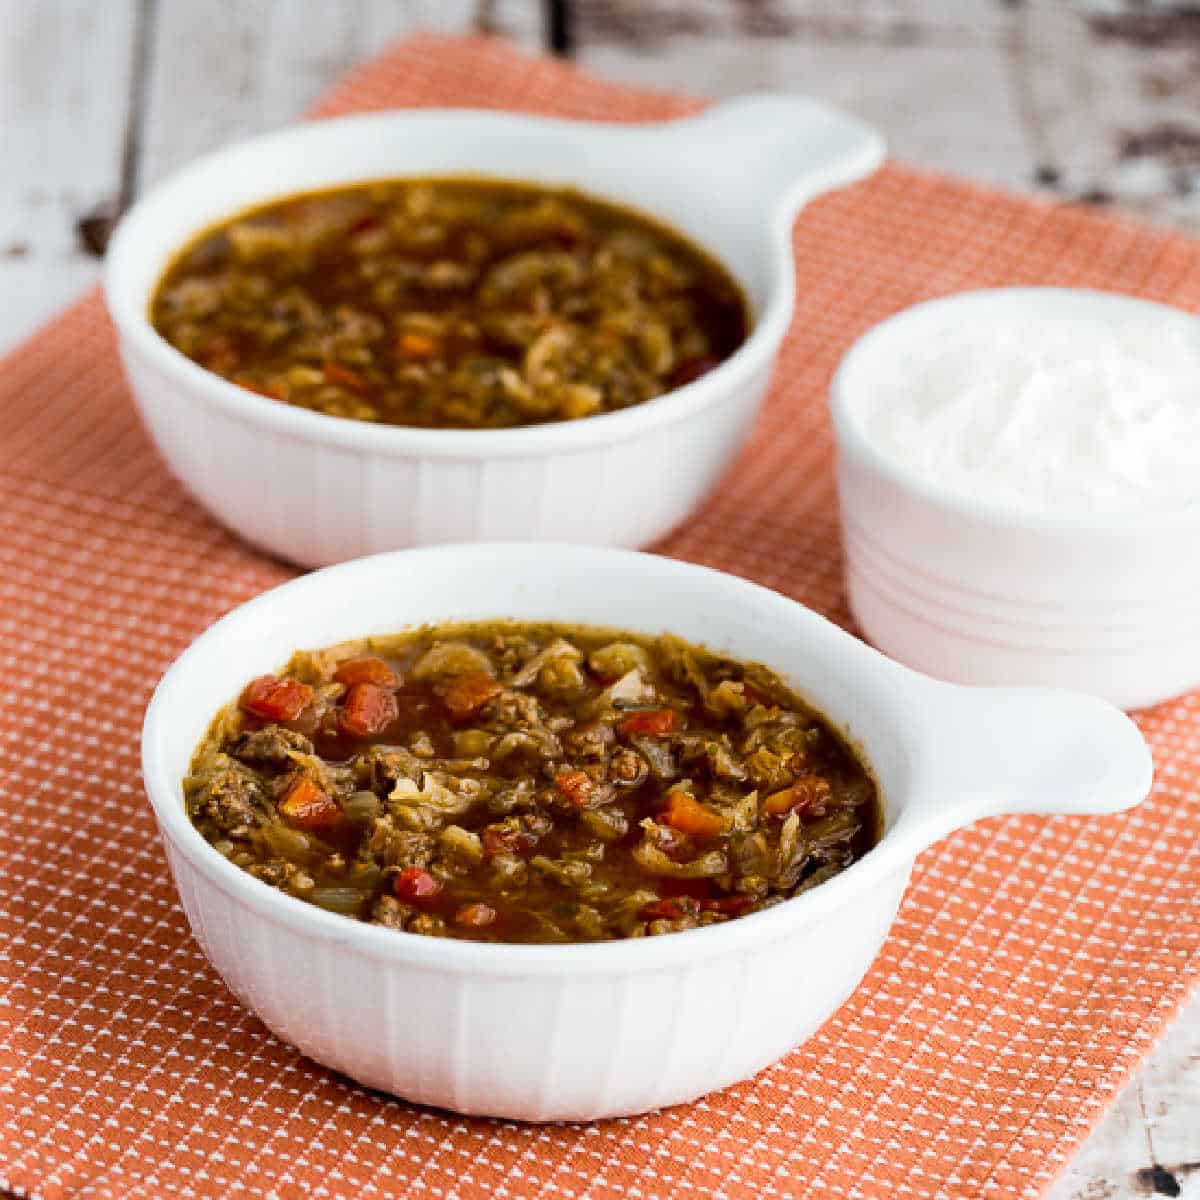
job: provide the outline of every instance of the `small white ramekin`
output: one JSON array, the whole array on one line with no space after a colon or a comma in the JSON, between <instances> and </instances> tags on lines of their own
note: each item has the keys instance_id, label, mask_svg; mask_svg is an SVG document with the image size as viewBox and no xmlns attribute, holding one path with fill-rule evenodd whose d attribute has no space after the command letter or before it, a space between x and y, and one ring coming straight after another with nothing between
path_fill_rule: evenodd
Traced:
<instances>
[{"instance_id":1,"label":"small white ramekin","mask_svg":"<svg viewBox=\"0 0 1200 1200\"><path fill-rule=\"evenodd\" d=\"M1115 323L1125 319L1195 325L1195 318L1179 310L1113 293L1061 288L1007 288L963 293L909 308L868 331L847 353L831 384L831 408L838 450L838 480L849 602L862 631L881 650L917 670L957 683L1057 685L1094 693L1126 709L1150 705L1200 685L1200 508L1151 514L1076 516L1019 512L958 497L906 470L869 443L857 418L859 398L876 395L904 370L906 350L923 335L1016 315L1052 318L1076 314Z\"/></svg>"},{"instance_id":2,"label":"small white ramekin","mask_svg":"<svg viewBox=\"0 0 1200 1200\"><path fill-rule=\"evenodd\" d=\"M678 524L707 492L743 442L754 418L793 310L792 219L805 200L871 172L883 157L878 134L845 114L804 98L763 95L732 101L685 120L642 125L585 123L467 110L401 111L312 122L242 143L197 161L155 188L122 220L108 252L105 288L127 373L146 425L174 473L216 516L259 547L303 565L319 565L385 549L438 542L518 538L623 545L645 545ZM718 256L741 283L753 308L753 329L745 345L718 368L685 387L628 410L569 422L493 431L434 430L379 426L320 414L257 396L196 365L158 336L147 319L152 291L170 257L197 231L247 206L289 193L375 178L458 173L576 186L661 217Z\"/></svg>"},{"instance_id":3,"label":"small white ramekin","mask_svg":"<svg viewBox=\"0 0 1200 1200\"><path fill-rule=\"evenodd\" d=\"M167 672L148 707L143 734L143 774L183 905L201 947L236 995L276 1033L315 1059L379 1090L460 1112L533 1120L601 1118L678 1103L752 1075L814 1032L858 984L888 931L917 854L939 836L981 817L1004 812L1110 813L1141 801L1152 779L1149 752L1129 718L1096 698L1041 689L966 689L926 679L892 662L811 611L744 580L680 562L626 551L539 544L473 545L396 552L328 568L281 586L236 609L201 636ZM254 675L277 668L293 651L433 621L491 617L582 622L678 635L773 665L862 750L879 783L886 813L882 841L856 864L818 888L771 909L705 929L651 938L582 945L493 945L427 937L361 924L293 899L239 870L206 843L185 814L181 785L192 752L214 714Z\"/></svg>"}]
</instances>

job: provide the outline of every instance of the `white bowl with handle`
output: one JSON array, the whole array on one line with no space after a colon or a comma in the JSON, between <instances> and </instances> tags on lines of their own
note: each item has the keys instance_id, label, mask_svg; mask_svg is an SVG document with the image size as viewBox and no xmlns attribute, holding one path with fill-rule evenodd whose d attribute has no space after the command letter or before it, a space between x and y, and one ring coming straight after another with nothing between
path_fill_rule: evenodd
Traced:
<instances>
[{"instance_id":1,"label":"white bowl with handle","mask_svg":"<svg viewBox=\"0 0 1200 1200\"><path fill-rule=\"evenodd\" d=\"M143 736L144 778L185 911L201 947L236 995L276 1033L311 1057L371 1086L414 1101L467 1113L538 1121L607 1118L687 1101L755 1074L812 1034L854 990L886 937L918 852L955 828L1001 813L1109 814L1140 802L1151 784L1151 757L1134 723L1099 699L1048 689L970 689L937 682L897 665L816 614L771 591L705 568L633 552L557 545L503 544L442 547L381 555L320 571L274 589L233 611L197 640L165 674L147 710ZM859 748L881 788L885 830L877 846L832 880L770 909L694 931L598 944L510 946L399 933L332 914L277 891L230 863L204 840L185 813L181 784L191 755L214 715L253 676L279 668L294 651L435 621L498 617L598 624L654 633L665 631L774 668Z\"/></svg>"},{"instance_id":2,"label":"white bowl with handle","mask_svg":"<svg viewBox=\"0 0 1200 1200\"><path fill-rule=\"evenodd\" d=\"M710 489L748 435L793 311L792 221L806 200L872 172L884 156L882 139L866 124L815 101L780 94L730 100L692 118L662 123L604 124L465 110L400 111L305 123L202 157L158 185L123 218L109 247L104 288L126 371L145 423L173 472L208 509L258 547L304 565L320 565L382 550L437 542L521 538L629 546L649 544L681 521ZM394 427L334 417L260 397L206 370L173 348L149 323L148 309L156 285L172 256L198 231L242 209L296 192L381 178L465 174L570 186L645 211L684 232L723 262L742 286L753 310L751 336L728 360L696 381L627 410L553 424L484 431Z\"/></svg>"}]
</instances>

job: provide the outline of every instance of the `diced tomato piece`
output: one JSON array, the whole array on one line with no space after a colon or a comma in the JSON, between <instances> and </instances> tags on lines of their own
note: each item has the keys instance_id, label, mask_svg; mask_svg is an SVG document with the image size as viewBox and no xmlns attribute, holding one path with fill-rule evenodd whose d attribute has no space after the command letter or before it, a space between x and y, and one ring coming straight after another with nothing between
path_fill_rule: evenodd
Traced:
<instances>
[{"instance_id":1,"label":"diced tomato piece","mask_svg":"<svg viewBox=\"0 0 1200 1200\"><path fill-rule=\"evenodd\" d=\"M676 788L668 793L668 805L662 820L676 830L701 839L716 837L724 831L725 821L719 813L698 801L688 792L680 788Z\"/></svg>"},{"instance_id":2,"label":"diced tomato piece","mask_svg":"<svg viewBox=\"0 0 1200 1200\"><path fill-rule=\"evenodd\" d=\"M369 683L383 688L394 689L400 685L400 680L396 672L379 656L364 656L341 661L334 672L334 680L348 686L361 683Z\"/></svg>"},{"instance_id":3,"label":"diced tomato piece","mask_svg":"<svg viewBox=\"0 0 1200 1200\"><path fill-rule=\"evenodd\" d=\"M379 216L372 212L367 212L353 220L347 229L350 234L360 233L375 229L381 226L382 222Z\"/></svg>"},{"instance_id":4,"label":"diced tomato piece","mask_svg":"<svg viewBox=\"0 0 1200 1200\"><path fill-rule=\"evenodd\" d=\"M404 869L394 878L393 887L395 894L401 899L411 903L417 903L430 899L440 893L443 885L439 880L423 868L412 866Z\"/></svg>"},{"instance_id":5,"label":"diced tomato piece","mask_svg":"<svg viewBox=\"0 0 1200 1200\"><path fill-rule=\"evenodd\" d=\"M278 804L278 811L291 823L303 829L315 831L326 831L339 827L344 820L344 815L338 805L328 793L310 777L302 774L296 774L291 777Z\"/></svg>"},{"instance_id":6,"label":"diced tomato piece","mask_svg":"<svg viewBox=\"0 0 1200 1200\"><path fill-rule=\"evenodd\" d=\"M496 910L483 903L470 903L460 907L454 914L454 922L461 926L477 928L485 927L494 923L497 918Z\"/></svg>"},{"instance_id":7,"label":"diced tomato piece","mask_svg":"<svg viewBox=\"0 0 1200 1200\"><path fill-rule=\"evenodd\" d=\"M576 769L567 769L559 772L555 777L555 787L562 796L577 807L584 809L594 790L596 784L586 772Z\"/></svg>"},{"instance_id":8,"label":"diced tomato piece","mask_svg":"<svg viewBox=\"0 0 1200 1200\"><path fill-rule=\"evenodd\" d=\"M701 901L702 910L722 913L735 916L742 914L752 907L755 902L752 897L740 895L731 895L720 898Z\"/></svg>"},{"instance_id":9,"label":"diced tomato piece","mask_svg":"<svg viewBox=\"0 0 1200 1200\"><path fill-rule=\"evenodd\" d=\"M399 334L394 343L395 352L399 357L412 361L424 361L436 357L440 349L440 344L437 338L430 335L412 331L406 331Z\"/></svg>"},{"instance_id":10,"label":"diced tomato piece","mask_svg":"<svg viewBox=\"0 0 1200 1200\"><path fill-rule=\"evenodd\" d=\"M686 895L658 900L645 905L638 911L642 920L677 920L697 917L700 912L700 901Z\"/></svg>"},{"instance_id":11,"label":"diced tomato piece","mask_svg":"<svg viewBox=\"0 0 1200 1200\"><path fill-rule=\"evenodd\" d=\"M272 721L295 721L314 698L314 691L309 685L290 677L280 678L273 675L264 675L253 680L242 693L238 704L243 710L255 716Z\"/></svg>"},{"instance_id":12,"label":"diced tomato piece","mask_svg":"<svg viewBox=\"0 0 1200 1200\"><path fill-rule=\"evenodd\" d=\"M813 773L807 773L799 778L789 787L769 795L764 801L763 810L768 816L781 817L795 810L801 812L823 803L829 799L831 791L829 782L820 775Z\"/></svg>"},{"instance_id":13,"label":"diced tomato piece","mask_svg":"<svg viewBox=\"0 0 1200 1200\"><path fill-rule=\"evenodd\" d=\"M747 681L743 680L742 685L743 696L751 706L758 705L770 707L774 703L769 696Z\"/></svg>"},{"instance_id":14,"label":"diced tomato piece","mask_svg":"<svg viewBox=\"0 0 1200 1200\"><path fill-rule=\"evenodd\" d=\"M503 691L503 686L494 678L482 670L454 676L438 686L435 690L452 717L460 720L474 715L490 700Z\"/></svg>"},{"instance_id":15,"label":"diced tomato piece","mask_svg":"<svg viewBox=\"0 0 1200 1200\"><path fill-rule=\"evenodd\" d=\"M533 835L525 831L505 827L489 826L482 831L481 838L485 857L491 858L499 854L526 854L536 846L537 840Z\"/></svg>"},{"instance_id":16,"label":"diced tomato piece","mask_svg":"<svg viewBox=\"0 0 1200 1200\"><path fill-rule=\"evenodd\" d=\"M340 717L340 728L346 733L359 738L372 736L381 732L398 716L398 705L395 695L390 691L371 683L356 683L349 688L342 707Z\"/></svg>"},{"instance_id":17,"label":"diced tomato piece","mask_svg":"<svg viewBox=\"0 0 1200 1200\"><path fill-rule=\"evenodd\" d=\"M666 736L678 731L680 727L680 715L676 710L668 708L633 712L620 721L619 731L622 736L630 736L639 735L655 737Z\"/></svg>"},{"instance_id":18,"label":"diced tomato piece","mask_svg":"<svg viewBox=\"0 0 1200 1200\"><path fill-rule=\"evenodd\" d=\"M368 385L366 379L357 372L335 361L329 361L324 364L323 371L326 379L329 383L359 391L365 390Z\"/></svg>"}]
</instances>

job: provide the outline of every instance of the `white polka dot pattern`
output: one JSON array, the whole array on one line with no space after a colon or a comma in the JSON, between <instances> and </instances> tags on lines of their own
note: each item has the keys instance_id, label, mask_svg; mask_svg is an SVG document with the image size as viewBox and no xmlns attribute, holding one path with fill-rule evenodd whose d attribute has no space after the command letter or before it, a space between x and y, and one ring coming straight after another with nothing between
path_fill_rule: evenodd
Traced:
<instances>
[{"instance_id":1,"label":"white polka dot pattern","mask_svg":"<svg viewBox=\"0 0 1200 1200\"><path fill-rule=\"evenodd\" d=\"M212 524L167 476L140 430L117 369L110 328L96 297L79 304L4 363L0 470L0 655L9 685L0 714L0 856L0 1185L38 1197L362 1196L505 1197L966 1197L1039 1195L1200 976L1200 696L1140 715L1156 754L1159 781L1151 801L1119 819L1000 819L957 834L922 856L890 940L861 987L815 1038L751 1082L681 1110L587 1127L524 1127L422 1111L348 1084L278 1042L227 993L190 939L138 781L137 730L148 691L171 657L224 610L288 575ZM1040 282L1116 288L1200 308L1200 249L1178 237L890 167L870 182L815 204L797 225L798 312L768 405L751 444L706 508L660 549L753 578L846 621L823 389L840 352L869 325L906 304L964 287ZM671 116L690 103L601 84L558 64L528 60L493 42L420 38L356 73L320 111L441 103L501 106L609 119Z\"/></svg>"}]
</instances>

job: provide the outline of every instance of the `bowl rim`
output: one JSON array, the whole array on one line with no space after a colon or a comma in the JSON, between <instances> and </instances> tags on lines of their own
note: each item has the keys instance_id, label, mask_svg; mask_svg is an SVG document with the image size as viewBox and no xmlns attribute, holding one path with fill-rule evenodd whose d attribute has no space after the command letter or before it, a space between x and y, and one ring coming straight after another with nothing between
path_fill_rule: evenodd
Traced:
<instances>
[{"instance_id":1,"label":"bowl rim","mask_svg":"<svg viewBox=\"0 0 1200 1200\"><path fill-rule=\"evenodd\" d=\"M911 324L916 325L940 313L1021 303L1056 306L1085 305L1108 309L1125 308L1179 321L1192 320L1200 337L1200 317L1177 306L1106 289L1039 285L979 288L950 293L905 307L871 327L850 346L837 366L829 386L829 407L838 453L856 459L900 489L913 494L948 515L980 522L996 530L1101 535L1168 530L1200 525L1200 504L1162 511L1119 513L1058 513L1014 509L994 500L974 499L926 479L897 462L868 439L854 410L850 376L869 355L882 352L878 344Z\"/></svg>"},{"instance_id":2,"label":"bowl rim","mask_svg":"<svg viewBox=\"0 0 1200 1200\"><path fill-rule=\"evenodd\" d=\"M375 926L322 910L273 888L228 861L206 841L185 814L179 779L171 778L160 743L160 730L171 718L169 695L226 630L261 624L280 603L326 587L331 576L340 576L352 596L356 585L396 564L477 559L485 562L515 551L558 560L565 569L621 560L664 575L686 576L693 586L719 592L732 604L747 596L774 609L780 619L804 630L806 638L835 643L848 662L869 660L877 675L910 674L816 613L786 597L745 579L706 567L636 551L552 543L507 542L455 544L387 552L326 567L278 585L237 606L203 632L175 660L158 683L145 711L141 743L143 780L162 838L212 887L269 922L376 959L500 976L552 975L578 971L601 972L653 971L738 952L788 935L809 922L836 911L878 883L909 867L930 839L916 821L908 821L905 800L899 797L897 814L873 848L835 877L808 891L769 908L722 923L663 936L597 942L533 944L489 943L426 936ZM963 810L953 825L967 824L976 814Z\"/></svg>"},{"instance_id":3,"label":"bowl rim","mask_svg":"<svg viewBox=\"0 0 1200 1200\"><path fill-rule=\"evenodd\" d=\"M159 270L148 289L135 294L127 278L128 264L137 257L140 227L155 208L169 204L198 178L229 169L230 161L256 149L294 142L335 140L347 130L377 127L481 123L514 131L570 129L576 134L607 136L669 127L696 117L695 113L664 121L621 123L558 118L467 108L435 108L354 114L292 123L278 130L233 142L187 163L154 185L119 221L107 251L102 282L106 303L118 332L159 368L238 421L309 441L390 456L420 455L440 459L483 459L585 449L631 438L642 432L682 420L731 395L769 364L785 336L792 316L794 265L789 243L793 213L787 196L781 198L764 225L767 273L761 306L754 308L743 275L701 237L685 235L724 267L744 292L751 322L747 338L732 354L699 379L622 410L577 419L491 430L439 429L381 424L320 413L258 395L229 381L187 358L158 333L149 320L149 300L163 274ZM675 227L649 207L615 202ZM583 192L610 200L603 192L581 186ZM345 184L368 181L368 175ZM297 189L277 193L283 198Z\"/></svg>"}]
</instances>

